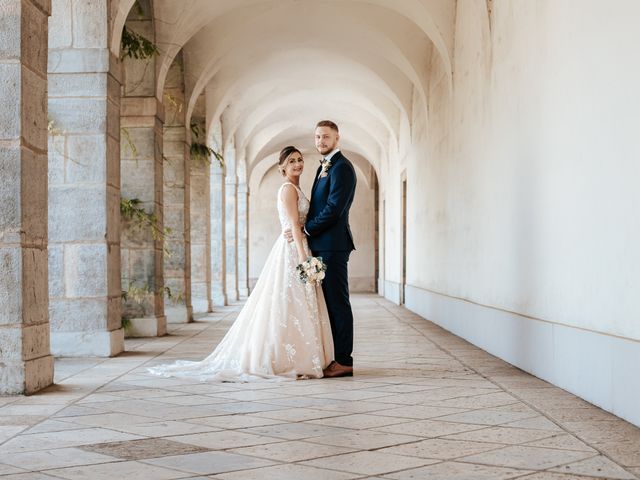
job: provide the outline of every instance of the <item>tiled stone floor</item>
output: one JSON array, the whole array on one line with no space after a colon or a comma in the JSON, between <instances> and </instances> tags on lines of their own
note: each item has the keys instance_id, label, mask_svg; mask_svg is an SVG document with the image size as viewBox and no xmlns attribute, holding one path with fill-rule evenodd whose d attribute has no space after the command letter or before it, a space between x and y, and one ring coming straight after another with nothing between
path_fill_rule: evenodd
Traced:
<instances>
[{"instance_id":1,"label":"tiled stone floor","mask_svg":"<svg viewBox=\"0 0 640 480\"><path fill-rule=\"evenodd\" d=\"M113 359L61 359L56 362L56 385L33 397L0 397L0 479L202 479L206 478L275 480L350 479L505 479L552 480L575 479L631 479L640 477L640 429L499 360L404 309L371 294L353 297L356 320L356 377L347 379L324 379L282 383L216 384L153 377L145 373L145 367L179 358L199 359L209 352L229 327L240 306L228 307L193 324L174 327L169 337L127 341L127 353Z\"/></svg>"}]
</instances>

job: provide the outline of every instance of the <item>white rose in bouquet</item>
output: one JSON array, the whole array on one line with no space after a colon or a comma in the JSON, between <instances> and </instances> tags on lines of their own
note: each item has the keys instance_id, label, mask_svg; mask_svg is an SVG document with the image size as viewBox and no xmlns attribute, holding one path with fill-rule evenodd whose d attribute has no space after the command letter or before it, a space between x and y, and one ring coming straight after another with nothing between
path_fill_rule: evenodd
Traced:
<instances>
[{"instance_id":1,"label":"white rose in bouquet","mask_svg":"<svg viewBox=\"0 0 640 480\"><path fill-rule=\"evenodd\" d=\"M296 268L299 273L300 280L304 283L309 283L315 285L320 285L325 276L326 265L322 261L322 257L309 257L306 261L300 264Z\"/></svg>"}]
</instances>

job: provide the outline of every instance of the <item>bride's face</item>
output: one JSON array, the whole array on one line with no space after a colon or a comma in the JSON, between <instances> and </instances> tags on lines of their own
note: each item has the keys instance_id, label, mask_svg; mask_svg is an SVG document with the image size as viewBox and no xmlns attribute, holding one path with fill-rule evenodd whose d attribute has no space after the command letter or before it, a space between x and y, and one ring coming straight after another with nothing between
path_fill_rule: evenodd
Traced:
<instances>
[{"instance_id":1,"label":"bride's face","mask_svg":"<svg viewBox=\"0 0 640 480\"><path fill-rule=\"evenodd\" d=\"M293 152L288 159L285 166L285 175L288 177L297 177L301 175L303 171L304 165L304 161L302 155L297 152Z\"/></svg>"}]
</instances>

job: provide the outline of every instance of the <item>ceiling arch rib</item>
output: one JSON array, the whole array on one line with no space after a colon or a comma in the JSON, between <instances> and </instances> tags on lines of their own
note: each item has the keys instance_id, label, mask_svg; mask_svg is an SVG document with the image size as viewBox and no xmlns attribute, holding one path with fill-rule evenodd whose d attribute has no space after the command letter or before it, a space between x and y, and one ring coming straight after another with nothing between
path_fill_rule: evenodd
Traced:
<instances>
[{"instance_id":1,"label":"ceiling arch rib","mask_svg":"<svg viewBox=\"0 0 640 480\"><path fill-rule=\"evenodd\" d=\"M389 84L395 83L394 93L403 95L406 104L411 105L411 87L416 87L426 115L426 76L421 74L427 67L430 49L424 41L421 48L406 53L387 36L382 35L363 20L343 17L330 25L331 29L324 38L310 37L306 33L314 21L313 12L307 12L308 5L297 22L290 25L281 25L278 8L268 12L271 18L262 18L251 21L245 19L237 24L231 18L219 18L215 25L211 25L197 33L185 47L185 60L192 99L198 95L214 75L219 74L223 77L236 79L243 76L243 69L251 68L254 63L276 52L302 46L323 52L314 59L318 70L324 68L333 70L331 61L335 51L352 57L353 61L362 63L378 56L394 66L396 70L380 69L375 73ZM404 85L397 84L397 79L405 77ZM255 37L265 39L256 42ZM292 38L304 40L292 42ZM385 17L385 24L390 23ZM403 25L405 30L409 25Z\"/></svg>"},{"instance_id":2,"label":"ceiling arch rib","mask_svg":"<svg viewBox=\"0 0 640 480\"><path fill-rule=\"evenodd\" d=\"M234 135L238 146L242 148L247 145L254 134L260 130L261 126L269 123L278 118L285 118L294 123L304 119L316 118L309 123L305 125L311 136L315 123L319 120L326 118L334 119L356 117L368 126L369 131L377 140L382 151L397 150L397 137L385 117L370 104L355 103L355 99L347 95L341 96L334 93L329 95L324 91L311 91L301 90L279 98L275 101L271 99L255 106L253 111L237 124L237 128L232 131L233 125L228 130L228 135ZM310 94L319 101L315 105L309 105L305 101ZM300 115L301 111L304 115Z\"/></svg>"},{"instance_id":3,"label":"ceiling arch rib","mask_svg":"<svg viewBox=\"0 0 640 480\"><path fill-rule=\"evenodd\" d=\"M356 104L380 119L385 125L393 137L393 143L398 144L398 131L402 121L408 119L408 114L404 109L399 100L387 86L376 82L377 78L374 73L362 68L356 76L348 69L362 66L345 61L345 69L340 64L337 74L322 71L310 76L307 72L316 65L308 65L309 52L295 52L295 58L302 58L299 62L291 63L291 55L282 55L275 61L262 62L234 82L226 81L228 77L223 78L216 77L206 87L207 107L211 120L218 118L224 108L229 110L225 115L227 136L235 133L241 122L245 125L250 124L246 119L256 113L256 108L264 110L263 105L274 105L280 101L284 101L294 93L299 93L299 101L306 105L321 104L344 101ZM286 73L274 82L268 75L275 69ZM287 70L287 65L297 65L297 69Z\"/></svg>"},{"instance_id":4,"label":"ceiling arch rib","mask_svg":"<svg viewBox=\"0 0 640 480\"><path fill-rule=\"evenodd\" d=\"M284 53L272 54L273 63L269 64L286 73L273 78L273 71L269 72L258 70L262 63L248 65L233 55L229 55L228 61L219 61L215 71L212 71L206 87L211 99L208 105L215 119L230 103L239 101L252 86L263 85L272 90L280 82L286 81L291 70L290 65L300 66L300 72L305 64L313 63L313 69L300 74L305 81L300 86L313 83L314 79L328 77L364 87L372 92L378 92L376 98L382 96L388 98L407 118L412 109L413 91L411 83L400 71L379 56L363 54L357 61L337 53L332 56L331 71L324 70L317 66L319 56L327 55L325 49L305 49L290 50L285 57ZM261 52L252 52L253 55L266 57L272 49ZM307 53L306 58L297 62L292 56ZM207 79L203 77L196 88L198 92ZM378 75L379 71L385 72L384 78ZM281 63L290 58L292 63ZM281 64L275 64L278 59Z\"/></svg>"},{"instance_id":5,"label":"ceiling arch rib","mask_svg":"<svg viewBox=\"0 0 640 480\"><path fill-rule=\"evenodd\" d=\"M184 3L173 0L156 0L156 14L160 24L165 26L157 33L156 38L163 52L159 75L159 92L161 92L164 80L176 54L191 38L197 32L204 28L217 18L225 15L241 6L249 9L256 15L262 15L274 6L274 0L217 0L190 0L190 8L184 8ZM455 16L455 0L404 0L400 2L384 0L353 0L348 4L343 0L325 0L322 4L326 14L317 18L331 18L331 12L337 17L349 8L361 12L371 5L397 14L415 25L434 44L448 75L450 88L452 84L451 57ZM134 0L121 0L121 4L115 20L115 32L119 32L124 24L122 10L129 11ZM301 3L296 0L277 0L279 6L286 10ZM119 35L113 35L112 51L118 52ZM120 23L120 30L116 29Z\"/></svg>"},{"instance_id":6,"label":"ceiling arch rib","mask_svg":"<svg viewBox=\"0 0 640 480\"><path fill-rule=\"evenodd\" d=\"M294 129L307 137L305 145L314 148L313 129L319 117L314 112L289 110L283 110L273 117L283 119L279 121L266 119L252 131L245 148L245 158L250 167L259 158L264 155L265 146L280 132L289 129ZM339 126L341 134L341 145L346 141L354 143L362 153L373 161L377 161L382 157L387 159L387 153L385 147L380 141L379 137L372 128L373 120L364 122L367 126L366 130L360 126L363 122L356 123L343 114L341 110L336 110L332 117ZM359 115L358 119L363 118Z\"/></svg>"}]
</instances>

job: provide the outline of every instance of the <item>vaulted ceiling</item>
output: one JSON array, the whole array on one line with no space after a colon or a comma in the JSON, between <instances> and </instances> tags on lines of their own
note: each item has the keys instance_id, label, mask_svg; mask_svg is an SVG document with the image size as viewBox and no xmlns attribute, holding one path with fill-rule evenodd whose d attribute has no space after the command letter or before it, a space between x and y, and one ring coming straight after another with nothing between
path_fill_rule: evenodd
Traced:
<instances>
[{"instance_id":1,"label":"vaulted ceiling","mask_svg":"<svg viewBox=\"0 0 640 480\"><path fill-rule=\"evenodd\" d=\"M202 94L206 94L208 128L222 120L222 141L226 144L233 138L238 157L245 161L247 174L266 171L261 162L273 163L273 155L285 144L296 144L305 149L312 149L312 128L319 119L329 118L340 124L343 148L371 163L378 173L383 162L400 157L410 143L412 122L418 115L427 116L429 69L434 60L440 61L451 85L451 61L455 8L455 0L194 0L179 2L172 0L153 0L155 40L162 53L157 66L157 97L161 99L167 73L179 51L183 52L188 117ZM135 0L120 0L113 31L120 30ZM116 41L111 48L118 52L119 46Z\"/></svg>"}]
</instances>

